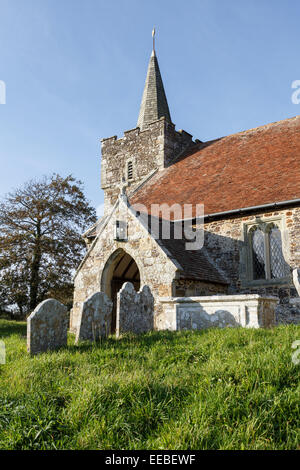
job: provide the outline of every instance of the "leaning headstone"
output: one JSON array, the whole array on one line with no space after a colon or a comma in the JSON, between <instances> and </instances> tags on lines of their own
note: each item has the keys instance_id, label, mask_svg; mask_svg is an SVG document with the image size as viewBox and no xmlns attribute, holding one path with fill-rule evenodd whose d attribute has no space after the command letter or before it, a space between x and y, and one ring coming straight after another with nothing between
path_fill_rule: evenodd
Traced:
<instances>
[{"instance_id":1,"label":"leaning headstone","mask_svg":"<svg viewBox=\"0 0 300 470\"><path fill-rule=\"evenodd\" d=\"M34 355L44 352L56 350L67 345L67 335L69 319L68 311L67 307L63 305L55 299L49 299L39 304L31 315L27 318L27 348L28 352Z\"/></svg>"},{"instance_id":2,"label":"leaning headstone","mask_svg":"<svg viewBox=\"0 0 300 470\"><path fill-rule=\"evenodd\" d=\"M118 336L123 333L130 332L138 334L153 330L154 326L154 298L149 287L144 285L143 289L137 293L132 283L128 282L123 285L123 286L117 297L117 316L116 335Z\"/></svg>"},{"instance_id":3,"label":"leaning headstone","mask_svg":"<svg viewBox=\"0 0 300 470\"><path fill-rule=\"evenodd\" d=\"M293 270L293 281L298 294L300 297L300 269L298 268L297 268Z\"/></svg>"},{"instance_id":4,"label":"leaning headstone","mask_svg":"<svg viewBox=\"0 0 300 470\"><path fill-rule=\"evenodd\" d=\"M76 334L76 343L81 340L94 341L98 340L109 335L111 330L112 316L112 310L113 304L109 297L104 293L98 292L87 299L82 305L79 317L79 322Z\"/></svg>"}]
</instances>

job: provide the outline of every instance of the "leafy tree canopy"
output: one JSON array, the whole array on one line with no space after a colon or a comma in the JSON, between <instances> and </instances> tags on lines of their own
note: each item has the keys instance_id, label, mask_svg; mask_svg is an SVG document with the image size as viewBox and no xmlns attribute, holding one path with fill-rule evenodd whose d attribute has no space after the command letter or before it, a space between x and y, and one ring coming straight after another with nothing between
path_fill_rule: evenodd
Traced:
<instances>
[{"instance_id":1,"label":"leafy tree canopy","mask_svg":"<svg viewBox=\"0 0 300 470\"><path fill-rule=\"evenodd\" d=\"M82 182L77 180L71 175L64 178L57 174L38 180L31 180L22 187L7 195L0 205L0 303L1 307L17 306L21 317L34 309L38 303L52 296L65 303L71 303L73 287L72 280L75 270L84 254L85 244L80 235L96 220L95 208L91 207L84 195Z\"/></svg>"}]
</instances>

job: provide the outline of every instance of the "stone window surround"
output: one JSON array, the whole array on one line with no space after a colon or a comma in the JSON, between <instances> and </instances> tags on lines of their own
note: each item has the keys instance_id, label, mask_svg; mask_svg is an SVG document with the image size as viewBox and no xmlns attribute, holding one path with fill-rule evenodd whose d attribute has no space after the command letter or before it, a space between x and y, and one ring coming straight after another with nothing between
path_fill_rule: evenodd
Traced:
<instances>
[{"instance_id":1,"label":"stone window surround","mask_svg":"<svg viewBox=\"0 0 300 470\"><path fill-rule=\"evenodd\" d=\"M122 220L120 219L116 219L114 222L114 240L120 242L127 242L128 240L128 226L127 221ZM123 233L123 237L122 235Z\"/></svg>"},{"instance_id":2,"label":"stone window surround","mask_svg":"<svg viewBox=\"0 0 300 470\"><path fill-rule=\"evenodd\" d=\"M243 223L243 240L246 247L245 253L246 275L246 279L243 280L242 285L244 287L254 287L261 288L273 286L289 286L291 282L291 275L282 278L272 279L270 277L270 265L269 246L268 233L272 224L279 228L281 233L282 247L284 258L287 264L289 264L289 247L288 232L286 226L285 214L282 214L277 216L264 217L256 216L256 219ZM253 229L258 226L260 227L265 237L265 261L267 276L269 276L265 279L253 280L253 260L251 236Z\"/></svg>"}]
</instances>

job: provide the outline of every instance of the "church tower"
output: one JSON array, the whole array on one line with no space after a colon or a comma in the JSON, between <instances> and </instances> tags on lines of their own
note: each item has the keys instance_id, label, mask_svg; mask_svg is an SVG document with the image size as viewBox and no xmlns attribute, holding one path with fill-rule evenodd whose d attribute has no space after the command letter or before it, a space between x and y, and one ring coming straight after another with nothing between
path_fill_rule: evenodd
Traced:
<instances>
[{"instance_id":1,"label":"church tower","mask_svg":"<svg viewBox=\"0 0 300 470\"><path fill-rule=\"evenodd\" d=\"M153 31L153 48L149 63L138 120L136 128L124 132L124 136L119 139L115 136L102 140L101 186L104 191L104 199L105 205L104 214L108 215L118 197L122 180L127 184L128 195L155 172L172 164L173 160L184 150L193 144L192 136L183 130L176 131L175 126L172 122L165 91L155 50L155 31Z\"/></svg>"}]
</instances>

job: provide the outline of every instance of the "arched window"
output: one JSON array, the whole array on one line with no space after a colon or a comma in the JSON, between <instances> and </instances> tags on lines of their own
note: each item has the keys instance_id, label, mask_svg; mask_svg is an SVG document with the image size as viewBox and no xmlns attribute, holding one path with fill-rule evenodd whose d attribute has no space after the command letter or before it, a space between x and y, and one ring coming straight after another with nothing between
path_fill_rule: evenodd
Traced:
<instances>
[{"instance_id":1,"label":"arched window","mask_svg":"<svg viewBox=\"0 0 300 470\"><path fill-rule=\"evenodd\" d=\"M282 245L282 238L279 224L271 222L267 223L261 222L260 224L254 225L250 228L248 233L249 249L249 255L250 265L248 270L249 276L253 281L264 280L272 280L285 278L289 276L290 272L289 266L285 260Z\"/></svg>"},{"instance_id":2,"label":"arched window","mask_svg":"<svg viewBox=\"0 0 300 470\"><path fill-rule=\"evenodd\" d=\"M131 161L130 160L127 164L127 176L128 180L134 179L133 178L133 162Z\"/></svg>"}]
</instances>

